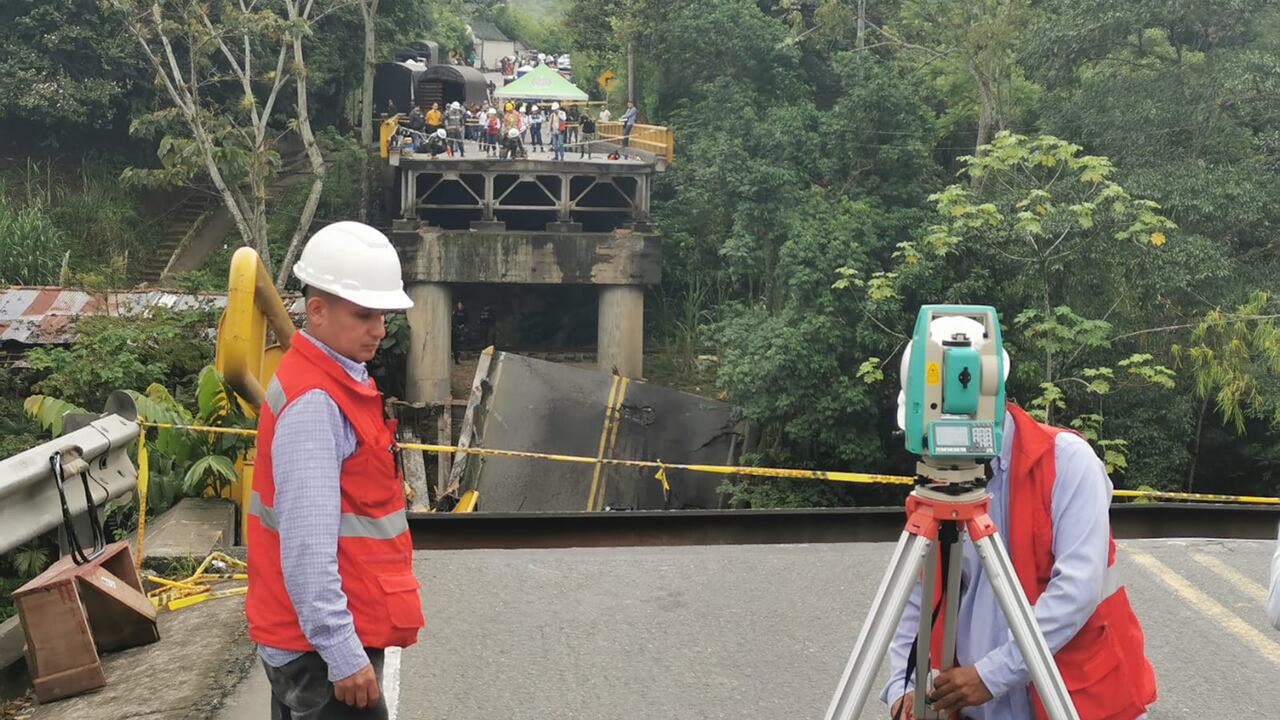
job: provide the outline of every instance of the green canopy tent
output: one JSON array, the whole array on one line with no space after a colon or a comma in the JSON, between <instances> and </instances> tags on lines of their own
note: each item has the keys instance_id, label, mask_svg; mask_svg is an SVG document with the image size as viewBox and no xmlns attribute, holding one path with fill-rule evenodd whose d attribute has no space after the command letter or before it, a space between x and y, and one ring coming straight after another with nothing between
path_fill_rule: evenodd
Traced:
<instances>
[{"instance_id":1,"label":"green canopy tent","mask_svg":"<svg viewBox=\"0 0 1280 720\"><path fill-rule=\"evenodd\" d=\"M506 99L527 99L541 101L586 101L588 97L586 93L561 76L558 72L545 65L540 65L519 79L496 90L495 97Z\"/></svg>"}]
</instances>

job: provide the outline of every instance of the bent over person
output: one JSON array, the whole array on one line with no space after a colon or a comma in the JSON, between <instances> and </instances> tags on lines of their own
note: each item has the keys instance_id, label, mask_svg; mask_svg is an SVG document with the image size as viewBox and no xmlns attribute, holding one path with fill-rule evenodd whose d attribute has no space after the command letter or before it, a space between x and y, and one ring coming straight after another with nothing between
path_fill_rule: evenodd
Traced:
<instances>
[{"instance_id":1,"label":"bent over person","mask_svg":"<svg viewBox=\"0 0 1280 720\"><path fill-rule=\"evenodd\" d=\"M990 499L989 514L1007 548L1016 575L1055 660L1080 720L1132 720L1145 717L1146 707L1156 700L1155 677L1144 651L1144 634L1115 571L1116 550L1108 522L1112 485L1105 468L1086 440L1070 431L1037 422L1012 402L1006 405L1002 446L991 464L987 489ZM938 674L928 703L936 709L969 720L1045 720L1045 712L1029 681L1029 673L972 542L964 537L960 597L955 631L957 667ZM890 718L913 720L914 669L908 659L919 627L921 590L917 583L889 649L890 680L880 696L890 707ZM941 343L958 333L983 338L983 325L969 318L946 317L933 320L929 333ZM900 394L899 425L905 427L903 398ZM941 622L933 643L941 646Z\"/></svg>"},{"instance_id":2,"label":"bent over person","mask_svg":"<svg viewBox=\"0 0 1280 720\"><path fill-rule=\"evenodd\" d=\"M304 286L306 317L304 329L295 333L267 389L258 424L257 451L248 522L248 569L250 580L245 607L250 637L256 644L272 689L272 720L382 719L388 716L380 687L384 649L413 645L424 622L412 560L412 550L394 441L394 422L384 418L383 401L366 368L385 334L384 313L407 309L413 304L403 290L399 258L389 240L377 229L355 222L339 222L321 229L309 241L293 271Z\"/></svg>"}]
</instances>

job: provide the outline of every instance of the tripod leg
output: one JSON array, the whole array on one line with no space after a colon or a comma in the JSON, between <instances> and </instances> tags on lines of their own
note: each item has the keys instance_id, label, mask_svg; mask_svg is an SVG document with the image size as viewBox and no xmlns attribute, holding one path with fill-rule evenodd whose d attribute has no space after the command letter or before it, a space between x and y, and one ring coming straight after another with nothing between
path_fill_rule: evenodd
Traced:
<instances>
[{"instance_id":1,"label":"tripod leg","mask_svg":"<svg viewBox=\"0 0 1280 720\"><path fill-rule=\"evenodd\" d=\"M825 717L829 720L853 720L861 711L911 593L932 542L929 538L904 531L897 545L889 567L872 602L871 609L859 632L859 636Z\"/></svg>"},{"instance_id":2,"label":"tripod leg","mask_svg":"<svg viewBox=\"0 0 1280 720\"><path fill-rule=\"evenodd\" d=\"M941 672L955 667L956 634L961 585L963 550L958 523L945 522L940 525L938 543L935 547L925 571L926 582L933 583L928 579L938 568L933 559L945 543L947 548L946 586L944 592L942 647L939 658ZM928 697L933 691L933 673L929 665L932 636L925 636L928 613L922 613L917 655L918 666L916 687L925 689L916 693L913 707L916 720L947 720L952 714L934 711L928 704Z\"/></svg>"},{"instance_id":3,"label":"tripod leg","mask_svg":"<svg viewBox=\"0 0 1280 720\"><path fill-rule=\"evenodd\" d=\"M1032 609L1018 582L1009 557L997 534L991 534L976 540L974 544L1004 615L1021 652L1036 690L1050 720L1078 720L1077 714L1045 638L1037 623Z\"/></svg>"},{"instance_id":4,"label":"tripod leg","mask_svg":"<svg viewBox=\"0 0 1280 720\"><path fill-rule=\"evenodd\" d=\"M944 540L942 535L943 531L940 526L938 542L932 545L927 554L921 576L921 597L919 619L916 641L916 650L915 687L924 690L915 694L914 709L915 716L920 718L925 710L925 697L932 688L931 657L933 630L933 609L935 604L936 586L940 579L936 571L939 566L939 557Z\"/></svg>"}]
</instances>

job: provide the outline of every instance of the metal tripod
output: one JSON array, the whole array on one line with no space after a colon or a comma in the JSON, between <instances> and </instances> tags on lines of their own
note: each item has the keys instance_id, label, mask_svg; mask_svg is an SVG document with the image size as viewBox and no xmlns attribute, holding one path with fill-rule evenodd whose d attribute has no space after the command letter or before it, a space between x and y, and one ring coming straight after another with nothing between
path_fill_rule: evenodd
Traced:
<instances>
[{"instance_id":1,"label":"metal tripod","mask_svg":"<svg viewBox=\"0 0 1280 720\"><path fill-rule=\"evenodd\" d=\"M931 617L927 604L932 605L939 570L938 555L940 541L950 545L944 610L942 670L954 666L956 621L960 589L961 532L968 532L1050 720L1079 720L1051 653L988 513L989 497L981 485L942 485L956 495L919 485L907 498L908 520L826 714L826 720L852 720L861 712L918 577L922 582L920 625L917 641L914 711L917 720L943 717L928 707L928 693L933 689L930 667Z\"/></svg>"}]
</instances>

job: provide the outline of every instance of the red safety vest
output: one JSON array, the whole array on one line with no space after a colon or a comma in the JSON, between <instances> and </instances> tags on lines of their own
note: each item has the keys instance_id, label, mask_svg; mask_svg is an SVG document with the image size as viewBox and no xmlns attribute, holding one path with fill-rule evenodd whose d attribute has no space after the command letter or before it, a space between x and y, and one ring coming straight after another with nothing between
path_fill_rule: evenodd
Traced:
<instances>
[{"instance_id":1,"label":"red safety vest","mask_svg":"<svg viewBox=\"0 0 1280 720\"><path fill-rule=\"evenodd\" d=\"M1109 538L1107 579L1103 590L1104 598L1076 635L1055 654L1055 661L1081 720L1132 720L1145 712L1145 708L1157 699L1154 671L1144 654L1144 633L1129 603L1125 589L1116 582L1114 573L1115 541ZM1064 430L1037 422L1023 410L1011 404L1007 408L1014 421L1014 444L1009 471L1007 527L1001 528L1016 575L1032 606L1047 587L1053 566L1052 488L1056 478L1055 451L1056 435ZM1047 715L1033 687L1031 695L1035 720L1047 720ZM933 630L933 647L942 647L941 618ZM940 667L940 657L934 657L934 668Z\"/></svg>"},{"instance_id":2,"label":"red safety vest","mask_svg":"<svg viewBox=\"0 0 1280 720\"><path fill-rule=\"evenodd\" d=\"M275 648L304 652L314 650L303 633L283 580L275 514L271 446L277 417L291 401L314 388L326 391L355 430L357 449L341 466L341 514L337 559L341 583L360 643L371 648L412 646L424 621L412 564L412 545L405 514L402 484L395 461L394 422L383 419L382 398L371 379L366 385L356 382L338 363L300 333L296 333L270 384L259 416L256 461L248 521L248 571L250 579L245 609L252 641Z\"/></svg>"}]
</instances>

